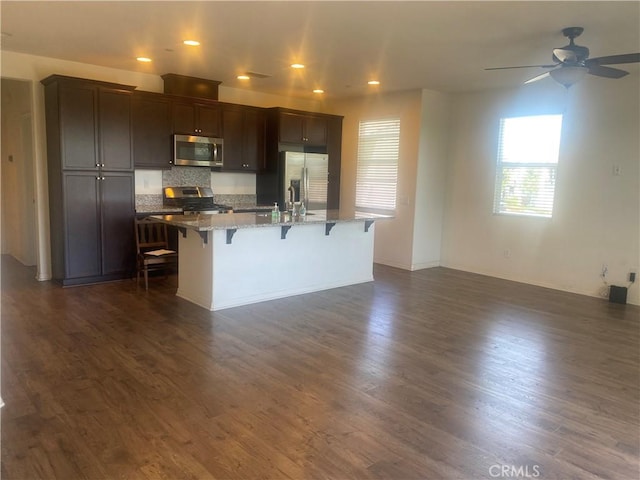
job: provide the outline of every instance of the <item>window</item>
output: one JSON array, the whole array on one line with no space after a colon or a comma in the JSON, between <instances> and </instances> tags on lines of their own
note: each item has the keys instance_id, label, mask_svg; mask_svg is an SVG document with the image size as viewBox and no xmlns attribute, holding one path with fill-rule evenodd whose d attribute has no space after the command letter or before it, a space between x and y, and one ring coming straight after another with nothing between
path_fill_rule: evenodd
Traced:
<instances>
[{"instance_id":1,"label":"window","mask_svg":"<svg viewBox=\"0 0 640 480\"><path fill-rule=\"evenodd\" d=\"M501 118L500 128L494 203L494 213L548 217L552 216L562 121L562 115L540 115L536 116Z\"/></svg>"},{"instance_id":2,"label":"window","mask_svg":"<svg viewBox=\"0 0 640 480\"><path fill-rule=\"evenodd\" d=\"M400 119L386 119L384 120L361 121L359 128L359 138L357 162L356 195L356 209L368 211L391 212L395 210L396 204L397 174L398 168L399 147Z\"/></svg>"}]
</instances>

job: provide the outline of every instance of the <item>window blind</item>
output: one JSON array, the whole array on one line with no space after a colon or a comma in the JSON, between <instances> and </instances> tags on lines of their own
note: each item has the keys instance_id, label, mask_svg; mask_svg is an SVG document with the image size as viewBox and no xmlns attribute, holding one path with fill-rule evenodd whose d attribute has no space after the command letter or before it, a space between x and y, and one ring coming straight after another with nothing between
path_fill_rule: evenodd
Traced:
<instances>
[{"instance_id":1,"label":"window blind","mask_svg":"<svg viewBox=\"0 0 640 480\"><path fill-rule=\"evenodd\" d=\"M384 120L361 121L359 128L359 138L357 162L356 195L356 209L389 212L395 211L396 203L397 180L399 149L400 119L386 119Z\"/></svg>"},{"instance_id":2,"label":"window blind","mask_svg":"<svg viewBox=\"0 0 640 480\"><path fill-rule=\"evenodd\" d=\"M500 128L494 202L494 213L500 213L548 217L552 216L555 191L556 173L561 135L562 115L538 115L535 116L502 118L500 122Z\"/></svg>"}]
</instances>

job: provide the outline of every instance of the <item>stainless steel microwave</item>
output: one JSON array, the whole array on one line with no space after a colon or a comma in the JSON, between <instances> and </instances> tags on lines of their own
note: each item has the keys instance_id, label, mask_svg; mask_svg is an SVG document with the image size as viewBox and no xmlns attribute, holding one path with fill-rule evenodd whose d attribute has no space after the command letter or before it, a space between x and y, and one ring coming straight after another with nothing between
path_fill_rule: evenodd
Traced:
<instances>
[{"instance_id":1,"label":"stainless steel microwave","mask_svg":"<svg viewBox=\"0 0 640 480\"><path fill-rule=\"evenodd\" d=\"M174 134L174 165L213 167L223 167L223 139L207 137Z\"/></svg>"}]
</instances>

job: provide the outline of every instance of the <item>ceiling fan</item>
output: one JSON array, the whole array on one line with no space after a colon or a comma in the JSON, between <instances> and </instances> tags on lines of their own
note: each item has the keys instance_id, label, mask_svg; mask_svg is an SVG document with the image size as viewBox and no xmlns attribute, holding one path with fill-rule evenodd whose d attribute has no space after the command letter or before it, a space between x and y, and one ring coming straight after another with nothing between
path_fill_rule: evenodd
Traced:
<instances>
[{"instance_id":1,"label":"ceiling fan","mask_svg":"<svg viewBox=\"0 0 640 480\"><path fill-rule=\"evenodd\" d=\"M640 53L620 54L593 58L589 58L589 48L574 44L574 39L581 35L584 30L582 27L567 27L562 30L562 34L569 39L569 44L563 47L553 49L552 56L553 64L543 65L530 65L486 68L485 70L497 70L521 68L537 68L552 69L526 81L525 84L531 83L550 76L556 81L568 88L587 74L608 78L617 79L623 77L629 73L620 69L608 67L604 65L635 63L640 62Z\"/></svg>"}]
</instances>

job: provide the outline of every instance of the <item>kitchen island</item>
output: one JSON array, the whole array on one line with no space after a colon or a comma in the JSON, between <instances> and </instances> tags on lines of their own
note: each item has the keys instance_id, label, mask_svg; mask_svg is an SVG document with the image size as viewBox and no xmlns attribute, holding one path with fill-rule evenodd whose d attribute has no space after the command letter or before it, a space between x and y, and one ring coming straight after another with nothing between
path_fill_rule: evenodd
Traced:
<instances>
[{"instance_id":1,"label":"kitchen island","mask_svg":"<svg viewBox=\"0 0 640 480\"><path fill-rule=\"evenodd\" d=\"M322 211L309 211L305 217L291 217L285 214L274 220L270 213L236 213L213 215L159 215L152 218L179 228L179 239L178 296L212 311L295 295L371 281L373 277L374 220L387 217L370 214L343 214L338 211Z\"/></svg>"}]
</instances>

